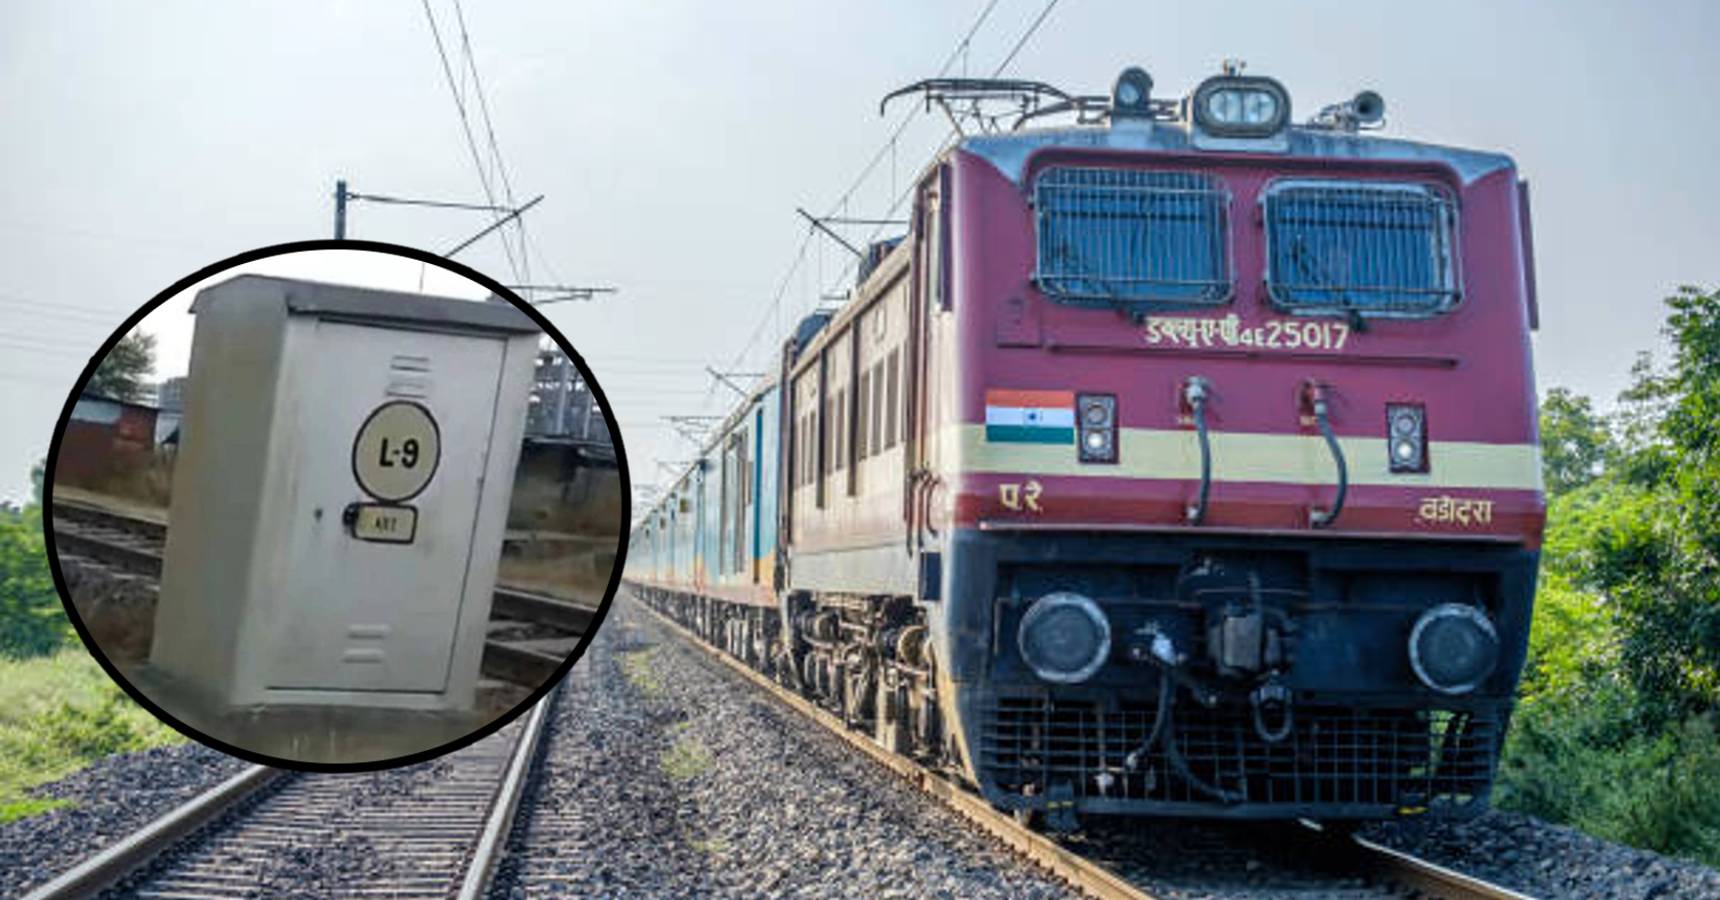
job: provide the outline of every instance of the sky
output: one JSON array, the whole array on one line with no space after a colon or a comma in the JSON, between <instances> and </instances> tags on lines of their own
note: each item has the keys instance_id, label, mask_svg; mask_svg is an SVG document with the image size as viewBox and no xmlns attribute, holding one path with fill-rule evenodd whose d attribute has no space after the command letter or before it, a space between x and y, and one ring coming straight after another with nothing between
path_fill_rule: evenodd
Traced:
<instances>
[{"instance_id":1,"label":"sky","mask_svg":"<svg viewBox=\"0 0 1720 900\"><path fill-rule=\"evenodd\" d=\"M650 484L694 448L662 416L723 412L733 395L704 371L763 372L779 337L824 294L845 288L846 251L809 233L794 208L882 218L949 129L941 118L914 114L896 142L887 140L914 103L877 113L881 95L950 64L950 74L992 75L1045 7L1047 0L998 0L964 49L957 45L992 0L831 2L467 3L463 42L452 0L428 0L474 129L469 146L421 0L139 4L10 0L0 6L0 480L0 498L22 499L76 375L122 317L184 275L229 255L272 243L331 235L334 179L360 192L473 203L506 200L488 138L492 130L516 203L545 196L526 216L526 272L492 236L456 257L505 282L616 286L615 295L543 308L591 365L620 422L636 484ZM1538 379L1611 401L1638 351L1660 348L1661 299L1682 283L1720 287L1720 185L1709 164L1720 135L1718 5L1707 3L1222 3L1059 0L1001 73L1101 94L1126 65L1146 67L1160 96L1180 96L1232 57L1288 86L1297 118L1370 87L1388 101L1388 135L1510 153L1532 185L1542 327L1535 339ZM359 203L349 211L348 235L446 251L486 224L485 213ZM463 47L469 46L492 127L485 129Z\"/></svg>"}]
</instances>

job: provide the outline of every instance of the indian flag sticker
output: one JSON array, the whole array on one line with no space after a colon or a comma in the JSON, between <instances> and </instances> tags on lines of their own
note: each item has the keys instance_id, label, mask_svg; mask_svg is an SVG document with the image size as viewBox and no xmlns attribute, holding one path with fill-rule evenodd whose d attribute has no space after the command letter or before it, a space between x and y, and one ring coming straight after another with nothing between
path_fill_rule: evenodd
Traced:
<instances>
[{"instance_id":1,"label":"indian flag sticker","mask_svg":"<svg viewBox=\"0 0 1720 900\"><path fill-rule=\"evenodd\" d=\"M991 442L1056 444L1068 445L1074 443L1074 392L988 389L986 393L986 441Z\"/></svg>"}]
</instances>

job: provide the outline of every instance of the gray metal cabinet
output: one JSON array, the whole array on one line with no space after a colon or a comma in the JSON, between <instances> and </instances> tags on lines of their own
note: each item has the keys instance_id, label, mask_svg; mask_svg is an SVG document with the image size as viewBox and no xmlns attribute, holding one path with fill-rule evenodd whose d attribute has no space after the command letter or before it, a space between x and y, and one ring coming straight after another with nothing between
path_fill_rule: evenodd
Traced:
<instances>
[{"instance_id":1,"label":"gray metal cabinet","mask_svg":"<svg viewBox=\"0 0 1720 900\"><path fill-rule=\"evenodd\" d=\"M313 704L459 710L471 707L541 330L513 307L243 275L201 291L192 308L197 318L151 663L216 705Z\"/></svg>"}]
</instances>

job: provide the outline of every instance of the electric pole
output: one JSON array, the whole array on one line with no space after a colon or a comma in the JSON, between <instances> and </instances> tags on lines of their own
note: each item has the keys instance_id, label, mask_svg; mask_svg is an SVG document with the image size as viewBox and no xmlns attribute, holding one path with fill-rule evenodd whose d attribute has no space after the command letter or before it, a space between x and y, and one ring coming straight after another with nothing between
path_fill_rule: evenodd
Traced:
<instances>
[{"instance_id":1,"label":"electric pole","mask_svg":"<svg viewBox=\"0 0 1720 900\"><path fill-rule=\"evenodd\" d=\"M346 209L348 198L347 182L343 179L338 179L336 185L335 193L334 234L334 239L339 240L345 239L346 223Z\"/></svg>"}]
</instances>

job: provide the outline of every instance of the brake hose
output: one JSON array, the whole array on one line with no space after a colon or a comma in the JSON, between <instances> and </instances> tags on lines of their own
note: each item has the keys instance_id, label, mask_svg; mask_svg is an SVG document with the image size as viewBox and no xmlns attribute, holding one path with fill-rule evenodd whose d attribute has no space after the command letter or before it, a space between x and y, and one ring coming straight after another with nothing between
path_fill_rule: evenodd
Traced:
<instances>
[{"instance_id":1,"label":"brake hose","mask_svg":"<svg viewBox=\"0 0 1720 900\"><path fill-rule=\"evenodd\" d=\"M1313 402L1313 409L1318 427L1335 462L1338 477L1337 492L1331 509L1323 511L1316 509L1310 511L1310 522L1313 527L1319 528L1331 525L1342 511L1347 493L1347 467L1346 462L1329 420L1328 411L1328 403L1323 391L1316 393Z\"/></svg>"},{"instance_id":2,"label":"brake hose","mask_svg":"<svg viewBox=\"0 0 1720 900\"><path fill-rule=\"evenodd\" d=\"M1189 380L1185 389L1185 397L1191 408L1196 428L1201 464L1201 476L1199 493L1196 502L1187 508L1186 513L1188 524L1201 525L1206 513L1211 480L1211 458L1209 438L1205 414L1209 385L1205 379L1197 377Z\"/></svg>"},{"instance_id":3,"label":"brake hose","mask_svg":"<svg viewBox=\"0 0 1720 900\"><path fill-rule=\"evenodd\" d=\"M1159 740L1169 716L1169 706L1174 700L1174 685L1169 670L1160 670L1160 690L1152 724L1149 733L1139 746L1125 757L1125 768L1130 771L1138 770L1141 760Z\"/></svg>"},{"instance_id":4,"label":"brake hose","mask_svg":"<svg viewBox=\"0 0 1720 900\"><path fill-rule=\"evenodd\" d=\"M1205 781L1197 776L1190 770L1177 745L1174 732L1174 725L1168 717L1165 724L1162 742L1166 756L1176 774L1197 791L1210 796L1224 803L1231 804L1239 803L1245 800L1246 796L1240 792L1230 791Z\"/></svg>"},{"instance_id":5,"label":"brake hose","mask_svg":"<svg viewBox=\"0 0 1720 900\"><path fill-rule=\"evenodd\" d=\"M1173 771L1196 791L1228 804L1239 803L1246 799L1245 795L1210 784L1197 776L1191 771L1177 746L1174 733L1175 680L1179 667L1155 656L1154 662L1160 667L1160 693L1150 733L1138 748L1125 756L1125 767L1131 771L1137 770L1142 759L1155 743L1160 745Z\"/></svg>"}]
</instances>

